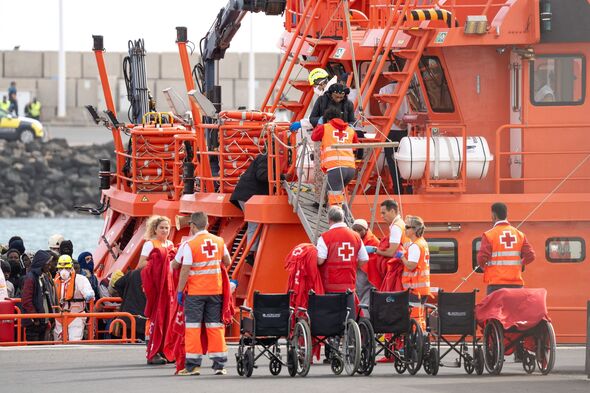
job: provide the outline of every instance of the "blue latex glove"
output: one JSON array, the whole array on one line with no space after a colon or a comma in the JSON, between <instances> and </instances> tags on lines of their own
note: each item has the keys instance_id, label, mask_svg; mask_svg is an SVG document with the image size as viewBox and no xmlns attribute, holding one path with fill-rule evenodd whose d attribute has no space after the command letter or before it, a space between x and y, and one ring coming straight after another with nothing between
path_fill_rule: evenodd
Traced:
<instances>
[{"instance_id":1,"label":"blue latex glove","mask_svg":"<svg viewBox=\"0 0 590 393\"><path fill-rule=\"evenodd\" d=\"M370 254L375 253L377 251L377 247L375 246L365 246L365 249L369 255Z\"/></svg>"},{"instance_id":2,"label":"blue latex glove","mask_svg":"<svg viewBox=\"0 0 590 393\"><path fill-rule=\"evenodd\" d=\"M180 306L182 306L184 302L184 293L182 292L177 292L177 301Z\"/></svg>"},{"instance_id":3,"label":"blue latex glove","mask_svg":"<svg viewBox=\"0 0 590 393\"><path fill-rule=\"evenodd\" d=\"M298 122L294 122L290 125L289 130L292 132L297 132L301 127L301 122L297 121Z\"/></svg>"},{"instance_id":4,"label":"blue latex glove","mask_svg":"<svg viewBox=\"0 0 590 393\"><path fill-rule=\"evenodd\" d=\"M89 302L94 299L94 295L93 294L89 294L84 297L84 298L86 302Z\"/></svg>"},{"instance_id":5,"label":"blue latex glove","mask_svg":"<svg viewBox=\"0 0 590 393\"><path fill-rule=\"evenodd\" d=\"M395 259L401 259L401 257L405 254L401 251L397 251L395 255L394 256Z\"/></svg>"}]
</instances>

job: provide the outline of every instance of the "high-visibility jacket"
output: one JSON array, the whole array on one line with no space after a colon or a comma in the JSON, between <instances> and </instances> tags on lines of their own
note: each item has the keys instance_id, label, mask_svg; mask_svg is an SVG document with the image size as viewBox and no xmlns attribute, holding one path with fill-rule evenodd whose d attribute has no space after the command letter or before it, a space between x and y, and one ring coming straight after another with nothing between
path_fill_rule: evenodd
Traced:
<instances>
[{"instance_id":1,"label":"high-visibility jacket","mask_svg":"<svg viewBox=\"0 0 590 393\"><path fill-rule=\"evenodd\" d=\"M491 244L492 248L491 258L487 263L484 270L484 282L490 285L525 285L521 274L522 268L522 261L521 252L525 238L524 234L506 222L500 222L491 229L485 232L484 235Z\"/></svg>"},{"instance_id":2,"label":"high-visibility jacket","mask_svg":"<svg viewBox=\"0 0 590 393\"><path fill-rule=\"evenodd\" d=\"M395 225L400 228L402 234L400 244L401 246L406 247L411 243L411 241L405 232L405 222L402 220L400 216L397 216L393 223Z\"/></svg>"},{"instance_id":3,"label":"high-visibility jacket","mask_svg":"<svg viewBox=\"0 0 590 393\"><path fill-rule=\"evenodd\" d=\"M413 243L418 246L420 250L420 256L416 268L413 270L409 270L405 265L402 275L402 283L404 290L410 289L412 293L422 296L426 296L430 295L430 267L429 263L430 259L428 244L424 238L420 237L409 246L411 247Z\"/></svg>"},{"instance_id":4,"label":"high-visibility jacket","mask_svg":"<svg viewBox=\"0 0 590 393\"><path fill-rule=\"evenodd\" d=\"M338 129L329 123L323 124L324 130L323 137L321 143L321 158L322 168L327 171L334 168L345 167L355 168L355 156L352 149L334 149L333 146L339 144L350 144L354 142L355 132L349 125L343 130Z\"/></svg>"},{"instance_id":5,"label":"high-visibility jacket","mask_svg":"<svg viewBox=\"0 0 590 393\"><path fill-rule=\"evenodd\" d=\"M29 108L29 112L30 116L35 117L39 117L40 115L41 108L41 104L38 100L37 102L31 102Z\"/></svg>"},{"instance_id":6,"label":"high-visibility jacket","mask_svg":"<svg viewBox=\"0 0 590 393\"><path fill-rule=\"evenodd\" d=\"M321 235L328 250L328 254L325 262L320 267L320 273L323 283L325 292L344 292L348 289L354 292L356 284L357 256L363 241L358 234L352 230L346 227L337 227L329 230Z\"/></svg>"},{"instance_id":7,"label":"high-visibility jacket","mask_svg":"<svg viewBox=\"0 0 590 393\"><path fill-rule=\"evenodd\" d=\"M225 246L223 239L208 232L203 232L198 234L191 240L187 244L190 248L192 254L193 262L190 271L187 286L187 291L189 295L218 295L223 293L223 287L221 271L221 265L224 254Z\"/></svg>"},{"instance_id":8,"label":"high-visibility jacket","mask_svg":"<svg viewBox=\"0 0 590 393\"><path fill-rule=\"evenodd\" d=\"M0 109L4 110L4 111L8 112L8 111L10 107L10 102L8 101L0 101Z\"/></svg>"},{"instance_id":9,"label":"high-visibility jacket","mask_svg":"<svg viewBox=\"0 0 590 393\"><path fill-rule=\"evenodd\" d=\"M70 277L65 283L58 274L54 280L58 302L68 301L74 298L74 296L76 289L76 274L72 268Z\"/></svg>"}]
</instances>

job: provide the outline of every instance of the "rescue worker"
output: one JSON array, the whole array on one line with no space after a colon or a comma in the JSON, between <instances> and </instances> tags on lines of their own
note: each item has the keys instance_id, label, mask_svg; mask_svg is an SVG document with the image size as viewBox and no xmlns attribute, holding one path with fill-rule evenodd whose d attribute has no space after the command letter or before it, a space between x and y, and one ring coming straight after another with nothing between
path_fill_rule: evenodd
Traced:
<instances>
[{"instance_id":1,"label":"rescue worker","mask_svg":"<svg viewBox=\"0 0 590 393\"><path fill-rule=\"evenodd\" d=\"M146 225L146 232L144 236L145 242L142 248L139 261L137 267L139 269L145 267L150 253L155 248L160 248L170 250L174 248L173 243L168 238L170 231L170 219L164 216L158 216L156 215L149 218Z\"/></svg>"},{"instance_id":2,"label":"rescue worker","mask_svg":"<svg viewBox=\"0 0 590 393\"><path fill-rule=\"evenodd\" d=\"M383 256L389 258L394 258L399 251L402 251L403 247L409 243L409 240L405 233L405 224L400 215L398 203L394 199L389 199L382 202L380 206L380 213L382 218L389 226L389 247L384 250L376 250L377 255ZM399 257L402 254L398 254Z\"/></svg>"},{"instance_id":3,"label":"rescue worker","mask_svg":"<svg viewBox=\"0 0 590 393\"><path fill-rule=\"evenodd\" d=\"M223 288L223 281L221 263L229 268L231 262L229 253L223 239L208 232L208 215L202 211L191 214L190 226L195 235L183 248L182 265L177 290L177 298L179 305L185 304L185 323L186 327L185 340L186 357L185 368L177 373L182 376L199 375L203 355L207 352L212 361L215 375L226 375L227 349L224 333L225 328L222 322ZM203 324L205 329L207 340L207 351L204 350L201 339ZM186 290L186 300L184 295Z\"/></svg>"},{"instance_id":4,"label":"rescue worker","mask_svg":"<svg viewBox=\"0 0 590 393\"><path fill-rule=\"evenodd\" d=\"M82 275L75 273L72 258L68 255L61 255L57 263L58 275L54 280L57 296L57 300L63 312L78 313L83 313L85 309L85 303L89 302L94 299L95 294L90 283L87 278ZM67 321L68 337L68 341L77 341L83 339L86 318L78 317ZM54 333L55 340L62 341L62 328L61 319L57 318Z\"/></svg>"},{"instance_id":5,"label":"rescue worker","mask_svg":"<svg viewBox=\"0 0 590 393\"><path fill-rule=\"evenodd\" d=\"M504 203L498 202L491 205L492 220L494 224L493 228L487 231L482 235L480 248L477 258L478 263L484 272L484 281L487 285L487 295L500 288L522 288L524 284L522 273L524 266L534 261L535 257L535 252L523 233L511 225L507 220L507 207Z\"/></svg>"},{"instance_id":6,"label":"rescue worker","mask_svg":"<svg viewBox=\"0 0 590 393\"><path fill-rule=\"evenodd\" d=\"M316 95L319 97L323 95L329 88L333 84L337 83L337 77L335 76L330 79L328 72L321 68L316 68L311 70L308 76L308 80L309 84L313 87L314 93Z\"/></svg>"},{"instance_id":7,"label":"rescue worker","mask_svg":"<svg viewBox=\"0 0 590 393\"><path fill-rule=\"evenodd\" d=\"M405 224L405 230L410 242L406 250L400 257L404 267L402 275L402 285L405 290L410 290L410 303L412 306L411 317L415 319L421 326L424 332L426 328L426 323L423 304L430 294L430 257L428 244L423 236L425 229L424 222L420 217L414 216L407 216Z\"/></svg>"},{"instance_id":8,"label":"rescue worker","mask_svg":"<svg viewBox=\"0 0 590 393\"><path fill-rule=\"evenodd\" d=\"M365 264L357 271L356 288L360 303L369 305L370 291L372 287L379 288L381 283L380 284L381 273L376 265L377 254L375 252L380 243L379 239L375 236L369 228L367 221L363 219L356 219L353 223L352 230L358 233L369 255L369 261Z\"/></svg>"},{"instance_id":9,"label":"rescue worker","mask_svg":"<svg viewBox=\"0 0 590 393\"><path fill-rule=\"evenodd\" d=\"M0 110L2 110L8 113L9 111L10 106L10 102L8 101L7 96L4 95L2 101L0 101Z\"/></svg>"},{"instance_id":10,"label":"rescue worker","mask_svg":"<svg viewBox=\"0 0 590 393\"><path fill-rule=\"evenodd\" d=\"M40 119L41 109L41 103L37 100L36 96L30 103L25 106L25 115L31 118L38 120Z\"/></svg>"},{"instance_id":11,"label":"rescue worker","mask_svg":"<svg viewBox=\"0 0 590 393\"><path fill-rule=\"evenodd\" d=\"M318 264L320 267L320 273L324 287L325 293L336 292L345 292L348 290L355 291L356 285L357 268L365 264L369 259L367 252L359 234L347 227L344 221L344 213L343 209L337 206L332 206L328 212L328 221L330 228L319 237L317 242L318 258Z\"/></svg>"},{"instance_id":12,"label":"rescue worker","mask_svg":"<svg viewBox=\"0 0 590 393\"><path fill-rule=\"evenodd\" d=\"M352 148L340 149L335 149L333 145L358 143L358 138L355 132L340 116L340 111L335 108L329 108L324 114L326 123L318 126L314 129L311 139L314 141L321 141L321 169L327 173L327 178L328 202L329 206L341 206L345 203L344 191L346 187L354 177L356 173L355 158L354 152Z\"/></svg>"}]
</instances>

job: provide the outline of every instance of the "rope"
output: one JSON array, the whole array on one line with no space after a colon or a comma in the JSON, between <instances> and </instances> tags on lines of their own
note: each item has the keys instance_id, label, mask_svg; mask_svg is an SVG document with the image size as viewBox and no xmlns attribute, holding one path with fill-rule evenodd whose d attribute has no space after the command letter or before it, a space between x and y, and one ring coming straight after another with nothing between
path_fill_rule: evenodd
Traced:
<instances>
[{"instance_id":1,"label":"rope","mask_svg":"<svg viewBox=\"0 0 590 393\"><path fill-rule=\"evenodd\" d=\"M363 97L359 87L360 86L359 81L358 71L353 41L352 36L350 18L349 4L349 0L345 0L343 1L348 34L348 38L350 46L353 69L353 73L355 85L355 89L357 90L359 96L360 102L358 109L360 113L363 113L362 103L363 101Z\"/></svg>"},{"instance_id":2,"label":"rope","mask_svg":"<svg viewBox=\"0 0 590 393\"><path fill-rule=\"evenodd\" d=\"M554 189L545 196L531 211L515 228L518 229L557 191L574 173L590 159L590 153L573 169L569 172L567 176L560 181L554 188ZM461 283L452 291L455 292L477 271L478 267L475 267L472 271L467 277L461 279Z\"/></svg>"}]
</instances>

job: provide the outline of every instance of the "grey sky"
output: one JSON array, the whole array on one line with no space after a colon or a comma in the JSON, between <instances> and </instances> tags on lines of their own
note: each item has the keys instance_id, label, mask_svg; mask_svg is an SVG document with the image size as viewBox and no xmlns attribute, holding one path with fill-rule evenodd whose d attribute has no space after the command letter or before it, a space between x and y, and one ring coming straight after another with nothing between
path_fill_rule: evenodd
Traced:
<instances>
[{"instance_id":1,"label":"grey sky","mask_svg":"<svg viewBox=\"0 0 590 393\"><path fill-rule=\"evenodd\" d=\"M144 38L147 52L175 52L176 26L187 26L189 40L197 43L206 34L220 9L226 5L227 0L105 0L95 2L84 0L63 0L65 12L65 50L70 51L89 51L92 47L92 34L103 34L107 51L126 51L128 39ZM3 16L0 25L0 50L10 50L20 44L20 50L58 50L58 0L27 0L7 1L3 5ZM260 14L254 14L254 50L258 52L278 52L277 43L283 30L283 17L271 17ZM247 16L228 50L234 52L245 52L249 50L249 16Z\"/></svg>"}]
</instances>

